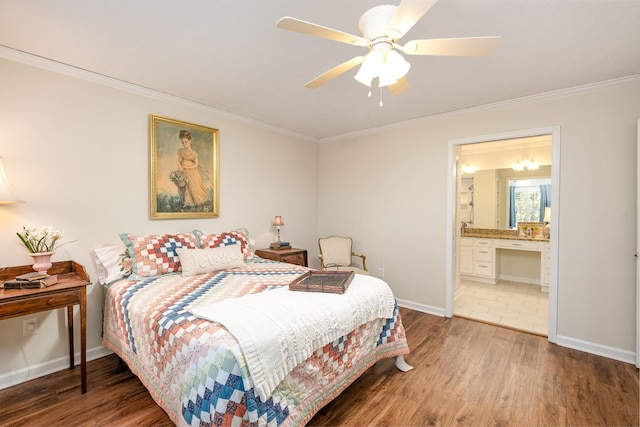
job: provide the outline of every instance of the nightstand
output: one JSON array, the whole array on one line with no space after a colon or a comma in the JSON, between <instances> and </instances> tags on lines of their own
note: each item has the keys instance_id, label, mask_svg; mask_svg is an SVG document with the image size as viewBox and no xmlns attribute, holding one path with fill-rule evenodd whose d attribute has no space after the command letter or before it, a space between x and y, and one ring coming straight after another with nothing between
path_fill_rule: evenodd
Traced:
<instances>
[{"instance_id":1,"label":"nightstand","mask_svg":"<svg viewBox=\"0 0 640 427\"><path fill-rule=\"evenodd\" d=\"M58 278L57 283L49 287L36 289L5 290L0 288L0 320L66 307L67 311L67 320L70 360L70 370L74 369L73 312L73 306L79 304L80 326L81 380L82 394L86 393L87 388L86 371L86 287L91 283L83 266L72 261L53 262L51 267L48 271L49 275L57 274ZM0 272L0 280L4 281L12 279L19 275L33 271L31 264L26 266L7 267Z\"/></svg>"},{"instance_id":2,"label":"nightstand","mask_svg":"<svg viewBox=\"0 0 640 427\"><path fill-rule=\"evenodd\" d=\"M283 249L274 249L266 248L256 250L255 254L261 258L293 264L308 267L307 250L295 248Z\"/></svg>"}]
</instances>

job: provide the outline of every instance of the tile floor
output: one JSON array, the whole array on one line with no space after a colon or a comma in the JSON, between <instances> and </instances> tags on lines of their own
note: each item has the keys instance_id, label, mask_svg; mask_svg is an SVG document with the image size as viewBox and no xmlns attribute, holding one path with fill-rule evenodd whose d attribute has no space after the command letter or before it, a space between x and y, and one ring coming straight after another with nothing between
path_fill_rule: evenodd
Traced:
<instances>
[{"instance_id":1,"label":"tile floor","mask_svg":"<svg viewBox=\"0 0 640 427\"><path fill-rule=\"evenodd\" d=\"M502 280L495 285L469 281L461 281L454 305L454 315L479 320L545 336L548 334L548 293L541 293L540 286Z\"/></svg>"}]
</instances>

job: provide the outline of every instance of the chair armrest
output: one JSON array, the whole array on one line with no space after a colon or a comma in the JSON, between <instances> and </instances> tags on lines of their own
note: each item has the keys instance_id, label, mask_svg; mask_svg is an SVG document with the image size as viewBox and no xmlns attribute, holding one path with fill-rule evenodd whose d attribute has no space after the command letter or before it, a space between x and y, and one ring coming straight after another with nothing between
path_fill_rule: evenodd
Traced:
<instances>
[{"instance_id":1,"label":"chair armrest","mask_svg":"<svg viewBox=\"0 0 640 427\"><path fill-rule=\"evenodd\" d=\"M366 265L366 256L362 254L357 254L359 253L352 252L351 255L353 256L360 257L362 261L362 266L363 270L368 271Z\"/></svg>"}]
</instances>

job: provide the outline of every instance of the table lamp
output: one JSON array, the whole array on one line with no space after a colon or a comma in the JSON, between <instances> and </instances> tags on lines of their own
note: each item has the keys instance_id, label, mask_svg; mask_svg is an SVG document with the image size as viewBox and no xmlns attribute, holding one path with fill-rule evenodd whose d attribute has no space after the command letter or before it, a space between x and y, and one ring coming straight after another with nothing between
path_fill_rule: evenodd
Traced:
<instances>
[{"instance_id":1,"label":"table lamp","mask_svg":"<svg viewBox=\"0 0 640 427\"><path fill-rule=\"evenodd\" d=\"M284 222L283 221L282 216L275 216L275 218L273 224L277 229L277 242L275 243L279 244L281 243L280 236L280 227L284 226Z\"/></svg>"}]
</instances>

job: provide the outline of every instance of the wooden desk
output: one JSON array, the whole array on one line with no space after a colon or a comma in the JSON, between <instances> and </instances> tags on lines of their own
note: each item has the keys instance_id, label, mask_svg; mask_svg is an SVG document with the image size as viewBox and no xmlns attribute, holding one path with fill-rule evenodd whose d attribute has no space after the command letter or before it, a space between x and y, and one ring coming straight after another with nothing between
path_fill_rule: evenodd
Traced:
<instances>
[{"instance_id":1,"label":"wooden desk","mask_svg":"<svg viewBox=\"0 0 640 427\"><path fill-rule=\"evenodd\" d=\"M74 369L73 313L73 306L78 303L80 311L81 361L82 394L86 393L87 388L86 371L86 286L90 284L89 276L83 266L72 261L65 261L61 262L54 262L48 273L58 275L58 282L54 285L44 288L37 289L9 290L0 289L0 320L66 307L68 328L70 363L70 370ZM15 278L18 275L34 271L31 265L8 267L0 271L0 282Z\"/></svg>"}]
</instances>

